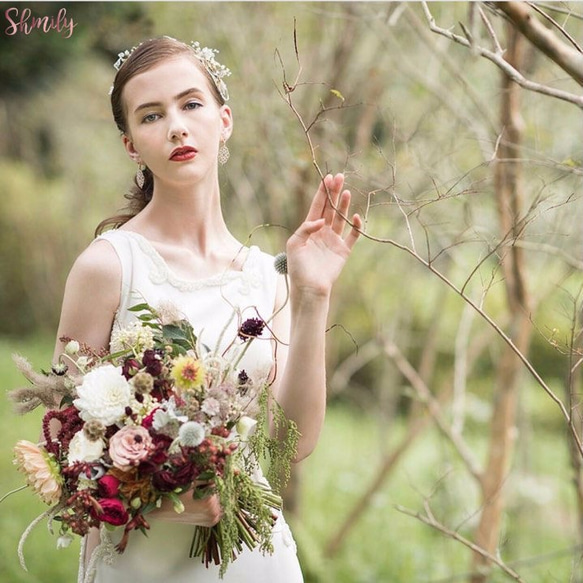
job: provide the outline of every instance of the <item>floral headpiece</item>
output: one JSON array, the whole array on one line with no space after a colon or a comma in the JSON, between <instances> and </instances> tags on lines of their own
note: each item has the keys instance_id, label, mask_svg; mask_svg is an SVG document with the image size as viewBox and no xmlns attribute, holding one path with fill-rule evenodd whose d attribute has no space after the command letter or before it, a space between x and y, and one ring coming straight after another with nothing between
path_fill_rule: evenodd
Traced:
<instances>
[{"instance_id":1,"label":"floral headpiece","mask_svg":"<svg viewBox=\"0 0 583 583\"><path fill-rule=\"evenodd\" d=\"M228 90L223 78L231 75L231 70L216 61L215 56L220 51L207 47L201 47L199 41L191 41L188 46L192 49L195 56L202 64L211 77L218 91L225 102L229 100L229 95ZM118 72L124 63L140 45L138 45L129 50L122 51L118 54L118 58L113 66Z\"/></svg>"}]
</instances>

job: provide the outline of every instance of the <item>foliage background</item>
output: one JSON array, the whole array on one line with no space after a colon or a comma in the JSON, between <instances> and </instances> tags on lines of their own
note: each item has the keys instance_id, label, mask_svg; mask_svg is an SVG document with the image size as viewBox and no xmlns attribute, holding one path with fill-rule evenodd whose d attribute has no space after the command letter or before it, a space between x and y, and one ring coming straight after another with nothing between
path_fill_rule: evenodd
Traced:
<instances>
[{"instance_id":1,"label":"foliage background","mask_svg":"<svg viewBox=\"0 0 583 583\"><path fill-rule=\"evenodd\" d=\"M496 253L490 254L499 237L490 166L498 132L499 72L490 64L428 32L418 3L270 2L34 2L0 4L0 20L9 7L30 8L35 15L55 14L64 7L77 24L71 39L54 32L8 36L0 26L0 175L3 181L0 202L0 379L7 390L19 384L10 362L9 353L22 350L39 368L49 362L66 275L76 255L91 241L96 223L119 210L135 169L123 150L109 111L108 94L117 53L147 37L165 34L219 48L221 60L234 71L228 82L235 119L230 162L220 173L225 212L234 234L276 253L301 219L318 180L301 125L281 95L283 76L291 83L299 69L294 46L295 25L302 82L291 95L300 114L309 124L323 107L329 108L310 131L321 168L345 172L359 210L367 215L367 234L407 246L414 237L419 255L436 257L434 265L460 285L471 275L467 289L502 326L507 316ZM328 334L330 413L319 450L303 464L299 506L293 521L308 579L316 581L452 581L469 569L469 554L462 546L397 511L396 504L418 510L428 496L441 520L463 533L470 533L478 511L476 491L447 439L430 427L407 451L390 480L382 484L335 556L324 558L326 545L384 458L405 434L409 412L419 409L404 378L382 352L383 341L391 339L416 367L432 359L430 387L436 394L451 381L463 321L477 346L474 364L467 370L463 407L464 435L479 458L485 452L495 363L502 347L482 320L468 314L463 302L409 253L392 244L362 240L336 289ZM550 385L561 392L568 365L567 355L548 341L551 336L561 348L569 333L581 284L581 113L574 106L523 92L528 223L522 239L528 254L529 284L537 295L531 360ZM577 517L563 421L549 398L525 374L520 399L517 454L508 481L508 503L500 551L532 582L578 580ZM39 529L26 545L31 574L20 572L15 556L16 538L42 507L27 491L3 502L0 512L1 581L73 580L76 548L55 554L51 537ZM6 400L2 406L1 491L21 484L10 462L12 445L18 438L36 439L39 418L15 419ZM573 91L574 83L532 50L527 71L534 79ZM468 13L466 2L434 2L431 8L444 24L453 26ZM581 20L569 20L575 38L583 38Z\"/></svg>"}]
</instances>

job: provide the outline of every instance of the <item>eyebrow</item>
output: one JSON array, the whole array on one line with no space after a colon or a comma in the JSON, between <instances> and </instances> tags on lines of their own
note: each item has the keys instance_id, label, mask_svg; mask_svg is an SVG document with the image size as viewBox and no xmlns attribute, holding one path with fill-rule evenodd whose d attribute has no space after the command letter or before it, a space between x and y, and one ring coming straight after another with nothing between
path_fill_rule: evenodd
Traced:
<instances>
[{"instance_id":1,"label":"eyebrow","mask_svg":"<svg viewBox=\"0 0 583 583\"><path fill-rule=\"evenodd\" d=\"M193 87L183 91L174 97L174 100L177 101L189 95L194 94L201 95L202 91L197 88ZM140 105L134 110L134 114L139 112L141 110L153 107L158 107L163 104L160 102L148 102Z\"/></svg>"}]
</instances>

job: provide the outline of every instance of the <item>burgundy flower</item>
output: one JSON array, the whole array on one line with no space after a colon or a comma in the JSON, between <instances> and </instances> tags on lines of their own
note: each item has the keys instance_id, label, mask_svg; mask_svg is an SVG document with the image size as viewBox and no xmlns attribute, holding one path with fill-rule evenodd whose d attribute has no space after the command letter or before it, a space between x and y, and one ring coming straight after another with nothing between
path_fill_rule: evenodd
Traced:
<instances>
[{"instance_id":1,"label":"burgundy flower","mask_svg":"<svg viewBox=\"0 0 583 583\"><path fill-rule=\"evenodd\" d=\"M124 362L122 369L122 373L124 377L128 380L132 378L140 369L140 364L138 360L134 358L127 358Z\"/></svg>"},{"instance_id":2,"label":"burgundy flower","mask_svg":"<svg viewBox=\"0 0 583 583\"><path fill-rule=\"evenodd\" d=\"M142 360L143 364L146 368L146 372L155 377L159 376L161 374L163 366L162 357L160 351L150 349L145 351Z\"/></svg>"},{"instance_id":3,"label":"burgundy flower","mask_svg":"<svg viewBox=\"0 0 583 583\"><path fill-rule=\"evenodd\" d=\"M147 429L149 430L152 428L154 415L159 408L156 408L150 412L147 416L143 418L142 422L142 426Z\"/></svg>"},{"instance_id":4,"label":"burgundy flower","mask_svg":"<svg viewBox=\"0 0 583 583\"><path fill-rule=\"evenodd\" d=\"M139 467L139 471L141 475L150 475L158 472L160 468L168 459L168 449L172 443L173 439L165 435L159 434L153 436L152 441L154 445L154 449L150 453L149 458L140 462Z\"/></svg>"},{"instance_id":5,"label":"burgundy flower","mask_svg":"<svg viewBox=\"0 0 583 583\"><path fill-rule=\"evenodd\" d=\"M119 490L120 480L113 476L108 474L104 476L98 480L98 489L99 495L105 498L112 498L116 496Z\"/></svg>"},{"instance_id":6,"label":"burgundy flower","mask_svg":"<svg viewBox=\"0 0 583 583\"><path fill-rule=\"evenodd\" d=\"M179 487L189 485L196 477L198 473L194 464L186 458L178 457L171 458L172 465L172 469L165 469L155 473L152 477L153 486L162 492L171 491Z\"/></svg>"},{"instance_id":7,"label":"burgundy flower","mask_svg":"<svg viewBox=\"0 0 583 583\"><path fill-rule=\"evenodd\" d=\"M102 522L106 522L115 526L120 526L126 524L129 518L129 516L121 500L114 498L106 498L98 500L101 507L101 512L99 513L92 511L93 516Z\"/></svg>"},{"instance_id":8,"label":"burgundy flower","mask_svg":"<svg viewBox=\"0 0 583 583\"><path fill-rule=\"evenodd\" d=\"M261 335L265 326L264 321L258 318L249 318L243 322L239 329L238 335L241 340L245 341L252 337L257 337Z\"/></svg>"}]
</instances>

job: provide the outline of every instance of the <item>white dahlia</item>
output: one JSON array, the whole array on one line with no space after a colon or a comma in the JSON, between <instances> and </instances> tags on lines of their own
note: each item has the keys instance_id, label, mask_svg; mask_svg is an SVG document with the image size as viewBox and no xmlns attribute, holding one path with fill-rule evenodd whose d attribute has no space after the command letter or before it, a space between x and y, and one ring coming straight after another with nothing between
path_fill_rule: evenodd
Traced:
<instances>
[{"instance_id":1,"label":"white dahlia","mask_svg":"<svg viewBox=\"0 0 583 583\"><path fill-rule=\"evenodd\" d=\"M79 410L80 417L85 421L96 420L100 421L106 426L112 425L122 420L125 415L126 407L130 406L132 394L131 386L122 374L122 368L108 364L93 369L84 376L82 384L77 389L78 398L73 401L74 406Z\"/></svg>"}]
</instances>

